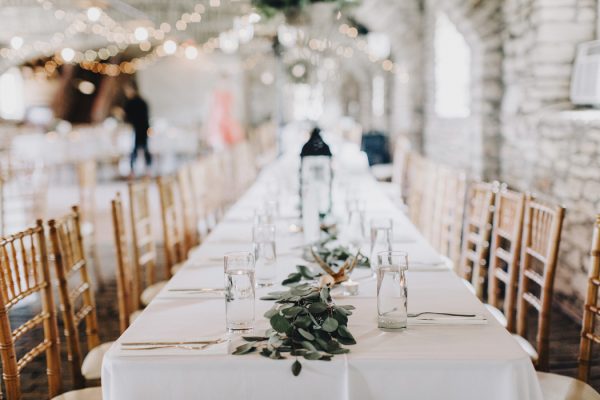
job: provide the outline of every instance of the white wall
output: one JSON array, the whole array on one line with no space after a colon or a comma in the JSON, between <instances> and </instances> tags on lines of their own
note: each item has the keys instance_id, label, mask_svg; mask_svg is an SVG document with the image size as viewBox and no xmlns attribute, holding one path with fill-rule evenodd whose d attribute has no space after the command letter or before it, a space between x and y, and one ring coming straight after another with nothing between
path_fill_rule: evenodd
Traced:
<instances>
[{"instance_id":1,"label":"white wall","mask_svg":"<svg viewBox=\"0 0 600 400\"><path fill-rule=\"evenodd\" d=\"M168 57L160 59L156 64L138 72L138 82L141 94L149 103L151 117L154 123L159 119L166 119L170 124L184 126L201 126L206 120L210 112L214 88L228 88L234 95L233 113L238 121L242 122L244 118L243 95L244 85L243 70L237 57L218 54L200 55L197 59L192 61L177 57Z\"/></svg>"}]
</instances>

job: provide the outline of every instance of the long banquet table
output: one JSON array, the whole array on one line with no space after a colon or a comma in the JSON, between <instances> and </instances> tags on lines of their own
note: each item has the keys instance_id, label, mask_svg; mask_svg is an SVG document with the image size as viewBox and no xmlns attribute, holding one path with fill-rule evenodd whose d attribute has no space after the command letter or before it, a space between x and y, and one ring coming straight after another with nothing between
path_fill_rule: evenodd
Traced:
<instances>
[{"instance_id":1,"label":"long banquet table","mask_svg":"<svg viewBox=\"0 0 600 400\"><path fill-rule=\"evenodd\" d=\"M173 348L147 351L125 351L119 343L127 341L178 341L225 336L225 302L223 296L170 293L169 288L223 287L223 253L251 249L252 211L264 200L270 180L281 172L284 162L280 160L264 170L257 181L231 209L199 248L192 251L188 262L170 281L167 286L105 354L102 372L103 395L105 400L160 399L392 399L542 399L533 364L507 331L495 321L482 304L453 272L444 267L439 256L400 210L385 196L367 172L346 177L365 195L367 217L388 216L394 219L394 249L407 251L412 265L407 273L409 313L425 311L476 313L488 318L484 324L420 324L409 321L409 328L401 332L383 332L377 328L375 282L368 278L369 271L355 269L352 278L361 283L359 296L334 298L337 303L357 306L348 327L358 341L349 354L335 356L330 362L301 360L303 367L301 374L295 378L291 372L292 357L282 360L271 360L256 354L235 356L230 353L242 341L236 336L229 342L200 351ZM278 224L278 281L283 280L299 264L306 264L301 255L302 234L288 233L289 221L281 220ZM263 315L273 302L257 300L255 333L260 334L269 327ZM280 287L257 289L257 298Z\"/></svg>"}]
</instances>

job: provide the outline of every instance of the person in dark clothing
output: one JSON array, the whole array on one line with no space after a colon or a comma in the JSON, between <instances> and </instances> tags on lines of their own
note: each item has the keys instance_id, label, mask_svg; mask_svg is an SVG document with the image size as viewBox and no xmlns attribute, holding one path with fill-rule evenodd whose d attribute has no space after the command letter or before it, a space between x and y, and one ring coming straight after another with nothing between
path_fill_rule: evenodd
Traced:
<instances>
[{"instance_id":1,"label":"person in dark clothing","mask_svg":"<svg viewBox=\"0 0 600 400\"><path fill-rule=\"evenodd\" d=\"M146 172L148 173L152 163L152 156L148 149L149 119L149 113L146 101L142 99L135 87L131 84L127 84L124 89L127 100L124 107L125 121L131 124L134 130L135 136L134 146L131 155L130 163L131 167L131 173L133 176L135 162L139 151L143 151L146 164Z\"/></svg>"}]
</instances>

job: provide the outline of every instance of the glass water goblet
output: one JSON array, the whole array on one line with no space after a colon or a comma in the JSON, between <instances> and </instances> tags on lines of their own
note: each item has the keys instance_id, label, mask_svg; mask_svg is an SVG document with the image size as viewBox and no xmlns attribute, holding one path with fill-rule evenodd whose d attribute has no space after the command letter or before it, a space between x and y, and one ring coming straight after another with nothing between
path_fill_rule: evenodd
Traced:
<instances>
[{"instance_id":1,"label":"glass water goblet","mask_svg":"<svg viewBox=\"0 0 600 400\"><path fill-rule=\"evenodd\" d=\"M255 261L252 252L233 252L225 254L224 259L225 285L226 319L226 327L228 332L243 332L252 330L254 325L255 315Z\"/></svg>"},{"instance_id":2,"label":"glass water goblet","mask_svg":"<svg viewBox=\"0 0 600 400\"><path fill-rule=\"evenodd\" d=\"M407 328L407 284L405 272L408 270L408 257L407 253L398 251L385 251L377 254L377 298L378 320L378 327L382 329L391 330L401 330Z\"/></svg>"}]
</instances>

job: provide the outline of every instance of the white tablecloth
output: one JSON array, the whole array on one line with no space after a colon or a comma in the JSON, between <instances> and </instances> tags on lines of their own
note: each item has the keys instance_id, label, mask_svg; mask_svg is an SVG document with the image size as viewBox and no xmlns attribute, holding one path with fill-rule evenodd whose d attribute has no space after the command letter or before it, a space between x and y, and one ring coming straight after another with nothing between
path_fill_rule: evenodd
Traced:
<instances>
[{"instance_id":1,"label":"white tablecloth","mask_svg":"<svg viewBox=\"0 0 600 400\"><path fill-rule=\"evenodd\" d=\"M223 287L222 257L224 252L250 249L252 209L264 198L267 177L275 173L277 165L264 172L261 178L231 210L202 246L193 252L187 265L173 277L166 288L144 311L105 356L102 373L104 400L203 399L357 399L488 399L542 399L533 364L506 330L496 323L478 299L471 294L456 275L449 270L412 267L408 274L409 312L430 311L476 313L487 316L488 323L480 325L447 325L411 326L403 332L383 332L376 327L375 281L364 279L369 271L356 270L352 278L360 282L359 296L337 298L337 303L356 305L355 313L350 317L349 326L357 341L348 355L336 355L330 362L301 360L303 367L301 374L295 378L291 372L292 358L276 361L255 354L240 356L228 354L241 342L235 337L229 345L206 353L186 350L143 351L132 354L121 349L120 342L127 341L186 340L223 337L225 329L225 302L217 295L172 294L168 288ZM396 249L408 250L410 259L420 259L424 262L439 263L440 258L403 214L382 195L370 177L353 176L360 184L368 201L366 213L370 216L386 215L395 218ZM281 221L278 237L279 282L298 264L307 264L294 247L302 243L302 235L287 233L287 221ZM257 300L255 332L260 335L269 325L262 315L273 303ZM257 297L278 288L258 288Z\"/></svg>"}]
</instances>

